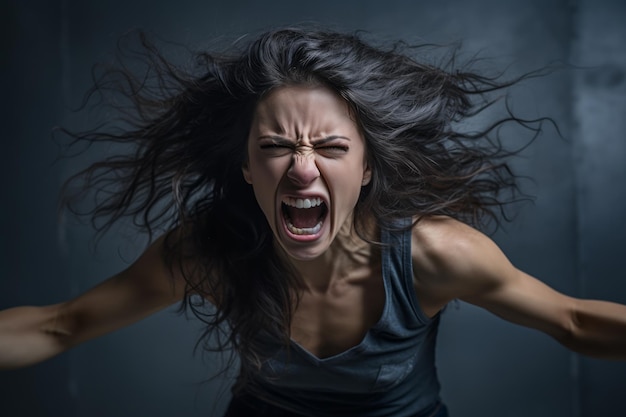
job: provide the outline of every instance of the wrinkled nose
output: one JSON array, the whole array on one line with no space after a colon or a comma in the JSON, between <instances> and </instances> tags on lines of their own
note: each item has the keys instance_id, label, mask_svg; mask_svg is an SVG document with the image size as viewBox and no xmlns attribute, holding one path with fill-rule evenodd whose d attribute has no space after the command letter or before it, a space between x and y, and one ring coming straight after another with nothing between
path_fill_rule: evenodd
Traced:
<instances>
[{"instance_id":1,"label":"wrinkled nose","mask_svg":"<svg viewBox=\"0 0 626 417\"><path fill-rule=\"evenodd\" d=\"M296 153L293 158L292 163L287 173L287 177L295 184L299 186L306 186L312 183L315 179L319 177L320 173L316 164L314 154L311 153L307 154L300 154Z\"/></svg>"}]
</instances>

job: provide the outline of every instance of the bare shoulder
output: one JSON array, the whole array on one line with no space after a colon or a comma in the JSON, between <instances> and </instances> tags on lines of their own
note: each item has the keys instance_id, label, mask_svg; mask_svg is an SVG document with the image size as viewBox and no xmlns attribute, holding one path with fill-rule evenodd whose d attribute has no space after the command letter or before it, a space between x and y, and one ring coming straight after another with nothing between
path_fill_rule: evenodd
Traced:
<instances>
[{"instance_id":1,"label":"bare shoulder","mask_svg":"<svg viewBox=\"0 0 626 417\"><path fill-rule=\"evenodd\" d=\"M147 292L160 293L164 294L171 293L174 298L179 299L182 297L185 282L182 274L179 268L172 267L168 258L168 253L180 238L178 230L173 230L165 233L157 239L125 270L121 272L118 276L129 282L134 282L137 288L141 289Z\"/></svg>"},{"instance_id":2,"label":"bare shoulder","mask_svg":"<svg viewBox=\"0 0 626 417\"><path fill-rule=\"evenodd\" d=\"M431 217L420 220L412 229L412 251L414 275L414 285L419 302L426 314L433 315L453 299L460 299L483 308L511 322L540 330L566 343L572 335L573 317L585 310L604 308L595 303L581 302L556 291L537 279L515 267L491 239L476 229L448 217ZM616 307L605 307L610 310Z\"/></svg>"},{"instance_id":3,"label":"bare shoulder","mask_svg":"<svg viewBox=\"0 0 626 417\"><path fill-rule=\"evenodd\" d=\"M484 256L492 255L499 250L496 245L488 236L468 225L452 218L444 216L422 218L412 229L412 252L413 260L417 267L424 272L451 272L455 269L471 268L478 260Z\"/></svg>"},{"instance_id":4,"label":"bare shoulder","mask_svg":"<svg viewBox=\"0 0 626 417\"><path fill-rule=\"evenodd\" d=\"M485 291L516 271L499 248L489 237L472 227L452 218L444 216L423 217L412 229L412 253L415 287L430 296L447 301L480 291Z\"/></svg>"},{"instance_id":5,"label":"bare shoulder","mask_svg":"<svg viewBox=\"0 0 626 417\"><path fill-rule=\"evenodd\" d=\"M142 282L142 286L147 290L172 295L176 301L181 299L188 293L195 293L194 289L200 289L204 278L199 257L199 251L194 245L192 237L192 231L175 228L165 233L150 245L147 249L124 273L128 273L128 276Z\"/></svg>"},{"instance_id":6,"label":"bare shoulder","mask_svg":"<svg viewBox=\"0 0 626 417\"><path fill-rule=\"evenodd\" d=\"M412 229L413 256L425 256L426 260L432 257L436 258L447 253L452 249L463 249L463 246L474 243L485 237L482 233L466 224L447 216L430 216L428 217L422 217Z\"/></svg>"}]
</instances>

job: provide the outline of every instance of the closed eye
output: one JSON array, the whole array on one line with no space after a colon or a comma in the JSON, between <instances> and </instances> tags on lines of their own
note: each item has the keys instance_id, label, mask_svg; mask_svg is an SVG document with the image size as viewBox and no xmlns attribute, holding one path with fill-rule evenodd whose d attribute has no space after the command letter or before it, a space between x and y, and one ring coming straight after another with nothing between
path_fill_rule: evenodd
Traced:
<instances>
[{"instance_id":1,"label":"closed eye","mask_svg":"<svg viewBox=\"0 0 626 417\"><path fill-rule=\"evenodd\" d=\"M314 146L317 152L331 156L338 156L347 153L349 149L349 144L350 140L346 137L336 135L332 135L325 138L315 142Z\"/></svg>"},{"instance_id":2,"label":"closed eye","mask_svg":"<svg viewBox=\"0 0 626 417\"><path fill-rule=\"evenodd\" d=\"M348 146L336 145L328 146L322 146L321 149L326 149L339 150L346 151L349 149Z\"/></svg>"},{"instance_id":3,"label":"closed eye","mask_svg":"<svg viewBox=\"0 0 626 417\"><path fill-rule=\"evenodd\" d=\"M319 146L315 148L319 152L336 154L340 154L347 153L349 149L349 147L344 145L326 145L322 146Z\"/></svg>"},{"instance_id":4,"label":"closed eye","mask_svg":"<svg viewBox=\"0 0 626 417\"><path fill-rule=\"evenodd\" d=\"M282 157L291 154L294 150L294 145L290 143L285 143L267 142L265 143L260 143L259 147L263 153L269 157Z\"/></svg>"},{"instance_id":5,"label":"closed eye","mask_svg":"<svg viewBox=\"0 0 626 417\"><path fill-rule=\"evenodd\" d=\"M280 144L274 143L270 143L272 144L264 144L260 145L260 148L263 149L292 149L293 147L293 145Z\"/></svg>"},{"instance_id":6,"label":"closed eye","mask_svg":"<svg viewBox=\"0 0 626 417\"><path fill-rule=\"evenodd\" d=\"M294 149L295 144L287 139L279 136L272 135L268 135L259 137L259 147L261 150L272 151L279 151L290 150Z\"/></svg>"}]
</instances>

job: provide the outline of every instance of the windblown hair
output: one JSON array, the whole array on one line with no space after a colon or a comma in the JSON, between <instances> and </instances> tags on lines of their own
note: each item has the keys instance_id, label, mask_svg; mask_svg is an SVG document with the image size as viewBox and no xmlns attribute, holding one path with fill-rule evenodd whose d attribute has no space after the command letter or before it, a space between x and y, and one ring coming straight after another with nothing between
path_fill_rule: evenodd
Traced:
<instances>
[{"instance_id":1,"label":"windblown hair","mask_svg":"<svg viewBox=\"0 0 626 417\"><path fill-rule=\"evenodd\" d=\"M231 347L240 355L243 379L261 365L265 355L258 341L259 332L266 332L288 344L291 318L301 284L297 275L282 263L273 249L273 234L240 170L245 159L248 130L256 103L274 88L289 85L323 85L335 91L347 101L362 131L373 176L356 205L354 220L358 231L363 220L371 215L381 225L391 225L395 219L431 215L446 215L479 227L490 219L500 219L504 205L516 197L516 180L505 160L511 154L502 147L497 127L510 122L535 130L536 124L518 119L509 113L478 131L462 131L464 121L479 114L495 101L487 96L520 80L502 81L467 71L420 63L406 52L422 50L399 46L373 47L357 35L298 28L269 31L248 43L241 40L227 53L196 53L194 69L184 70L168 62L153 44L140 35L142 60L149 65L147 73L136 74L123 65L97 76L91 95L113 91L124 129L97 129L80 133L69 133L76 142L115 142L132 145L133 153L109 157L76 174L68 181L66 190L74 190L74 197L94 193L97 203L88 213L98 231L104 231L119 219L129 218L151 235L157 229L171 230L166 241L164 256L172 270L181 271L188 283L184 305L205 321L212 349ZM67 198L69 208L78 211L74 198ZM215 302L214 311L205 305L205 297Z\"/></svg>"}]
</instances>

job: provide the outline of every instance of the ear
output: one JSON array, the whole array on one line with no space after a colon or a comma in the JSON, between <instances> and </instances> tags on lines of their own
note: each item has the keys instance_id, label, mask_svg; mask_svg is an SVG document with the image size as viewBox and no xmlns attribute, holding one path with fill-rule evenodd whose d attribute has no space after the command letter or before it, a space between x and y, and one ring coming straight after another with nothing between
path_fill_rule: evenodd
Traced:
<instances>
[{"instance_id":1,"label":"ear","mask_svg":"<svg viewBox=\"0 0 626 417\"><path fill-rule=\"evenodd\" d=\"M372 173L369 164L366 163L365 167L364 168L362 182L362 186L365 186L369 184L371 180Z\"/></svg>"},{"instance_id":2,"label":"ear","mask_svg":"<svg viewBox=\"0 0 626 417\"><path fill-rule=\"evenodd\" d=\"M251 185L252 183L250 170L249 169L249 165L247 159L242 165L242 171L244 179L247 183Z\"/></svg>"}]
</instances>

